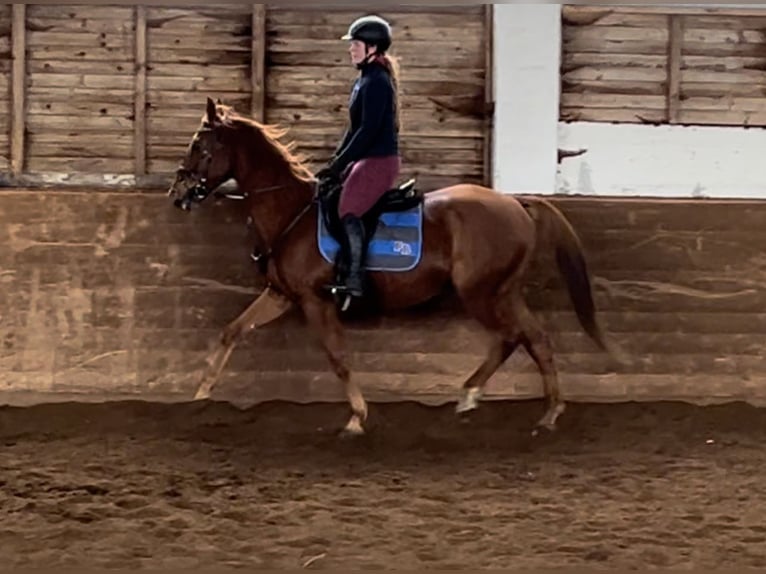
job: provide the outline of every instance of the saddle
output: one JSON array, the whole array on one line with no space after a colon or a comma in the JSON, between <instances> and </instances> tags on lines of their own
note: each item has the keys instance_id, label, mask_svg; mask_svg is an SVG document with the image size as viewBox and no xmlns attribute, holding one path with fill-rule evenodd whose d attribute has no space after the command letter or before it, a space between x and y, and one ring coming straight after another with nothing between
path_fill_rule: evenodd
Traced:
<instances>
[{"instance_id":1,"label":"saddle","mask_svg":"<svg viewBox=\"0 0 766 574\"><path fill-rule=\"evenodd\" d=\"M364 241L366 250L380 223L382 214L407 211L416 207L424 201L424 193L416 187L416 178L411 178L384 193L376 203L362 218L365 230L365 236ZM339 244L340 248L337 254L336 263L336 272L340 276L344 275L347 257L347 248L345 235L342 229L338 209L342 184L333 182L332 186L318 197L323 220L327 230Z\"/></svg>"}]
</instances>

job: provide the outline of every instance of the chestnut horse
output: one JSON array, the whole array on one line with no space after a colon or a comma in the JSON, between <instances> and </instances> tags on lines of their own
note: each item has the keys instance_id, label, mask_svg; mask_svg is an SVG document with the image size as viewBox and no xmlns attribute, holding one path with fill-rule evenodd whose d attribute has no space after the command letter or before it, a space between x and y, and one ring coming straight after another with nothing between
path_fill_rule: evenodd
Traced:
<instances>
[{"instance_id":1,"label":"chestnut horse","mask_svg":"<svg viewBox=\"0 0 766 574\"><path fill-rule=\"evenodd\" d=\"M456 410L459 414L476 408L486 382L521 343L541 371L546 409L533 432L541 428L553 430L565 406L560 391L550 339L523 299L522 288L540 239L552 239L560 273L564 278L581 325L601 350L609 352L597 321L586 262L577 235L559 210L542 198L529 197L522 200L478 185L460 184L432 191L422 196L423 218L422 260L413 270L398 273L368 272L370 291L379 312L405 309L430 300L450 287L469 314L492 335L485 361L464 381ZM194 399L208 399L235 345L248 331L272 322L296 306L301 309L309 326L316 331L333 370L343 384L352 414L341 434L362 435L369 409L358 382L352 377L344 359L343 329L337 302L324 288L333 279L334 266L323 259L317 247L317 208L314 176L280 139L285 133L234 112L233 108L207 98L207 108L168 193L178 206L188 210L233 177L244 199L262 251L268 257L264 269L267 286L239 317L224 329Z\"/></svg>"}]
</instances>

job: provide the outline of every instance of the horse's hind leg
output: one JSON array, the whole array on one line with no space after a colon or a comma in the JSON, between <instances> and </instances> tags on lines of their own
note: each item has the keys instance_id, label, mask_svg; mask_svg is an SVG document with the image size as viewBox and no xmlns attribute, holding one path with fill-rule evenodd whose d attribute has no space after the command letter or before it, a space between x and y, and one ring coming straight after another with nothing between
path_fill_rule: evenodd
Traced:
<instances>
[{"instance_id":1,"label":"horse's hind leg","mask_svg":"<svg viewBox=\"0 0 766 574\"><path fill-rule=\"evenodd\" d=\"M456 411L458 414L467 412L478 408L478 402L483 392L484 387L489 379L511 355L517 346L517 342L505 340L493 333L494 337L489 348L487 356L485 360L472 374L463 384L462 392L462 396L456 407Z\"/></svg>"},{"instance_id":2,"label":"horse's hind leg","mask_svg":"<svg viewBox=\"0 0 766 574\"><path fill-rule=\"evenodd\" d=\"M238 341L249 331L267 324L284 315L293 305L289 300L267 287L256 300L239 316L223 330L217 347L207 359L208 367L203 376L195 396L195 400L208 399L211 395L212 389L218 381L225 365Z\"/></svg>"},{"instance_id":3,"label":"horse's hind leg","mask_svg":"<svg viewBox=\"0 0 766 574\"><path fill-rule=\"evenodd\" d=\"M543 328L540 322L533 314L519 294L511 304L513 311L513 318L521 332L521 342L540 370L543 381L543 388L546 404L546 412L537 424L538 428L544 428L551 431L555 430L557 418L565 411L565 403L561 397L557 371L554 361L553 349L548 335Z\"/></svg>"}]
</instances>

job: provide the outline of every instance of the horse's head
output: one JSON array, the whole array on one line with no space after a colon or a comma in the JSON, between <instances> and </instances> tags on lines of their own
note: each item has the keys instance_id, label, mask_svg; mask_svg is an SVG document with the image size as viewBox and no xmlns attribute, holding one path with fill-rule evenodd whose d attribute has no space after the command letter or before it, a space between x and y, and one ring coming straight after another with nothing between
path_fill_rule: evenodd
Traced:
<instances>
[{"instance_id":1,"label":"horse's head","mask_svg":"<svg viewBox=\"0 0 766 574\"><path fill-rule=\"evenodd\" d=\"M192 204L201 202L210 195L213 191L232 177L234 156L230 141L226 136L226 124L225 109L222 105L218 106L208 97L206 112L201 121L200 127L194 134L181 164L176 173L176 177L169 189L168 196L174 199L174 204L181 209L189 210Z\"/></svg>"}]
</instances>

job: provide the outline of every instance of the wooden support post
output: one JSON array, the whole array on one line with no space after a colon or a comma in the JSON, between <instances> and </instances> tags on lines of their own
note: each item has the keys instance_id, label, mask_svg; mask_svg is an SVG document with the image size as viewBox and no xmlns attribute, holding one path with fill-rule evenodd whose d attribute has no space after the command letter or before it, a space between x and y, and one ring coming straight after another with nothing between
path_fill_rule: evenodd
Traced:
<instances>
[{"instance_id":1,"label":"wooden support post","mask_svg":"<svg viewBox=\"0 0 766 574\"><path fill-rule=\"evenodd\" d=\"M484 14L485 82L484 140L483 178L485 186L491 187L493 176L493 161L492 163L494 140L493 136L494 122L494 87L493 68L494 64L493 17L493 4L485 4Z\"/></svg>"},{"instance_id":2,"label":"wooden support post","mask_svg":"<svg viewBox=\"0 0 766 574\"><path fill-rule=\"evenodd\" d=\"M265 82L266 70L266 4L253 4L252 23L251 70L252 95L251 104L251 114L257 121L265 122L265 95L266 89Z\"/></svg>"},{"instance_id":3,"label":"wooden support post","mask_svg":"<svg viewBox=\"0 0 766 574\"><path fill-rule=\"evenodd\" d=\"M683 16L678 14L668 15L668 27L669 33L668 48L667 71L667 121L671 124L679 122L680 101L681 69L683 36Z\"/></svg>"},{"instance_id":4,"label":"wooden support post","mask_svg":"<svg viewBox=\"0 0 766 574\"><path fill-rule=\"evenodd\" d=\"M134 125L134 172L137 178L146 174L146 80L147 42L146 7L138 4L135 8L135 64Z\"/></svg>"},{"instance_id":5,"label":"wooden support post","mask_svg":"<svg viewBox=\"0 0 766 574\"><path fill-rule=\"evenodd\" d=\"M11 160L11 171L14 179L22 174L24 167L25 143L25 107L26 61L26 46L25 23L26 17L25 4L12 4L12 76L11 80L12 86L11 140L10 150Z\"/></svg>"}]
</instances>

